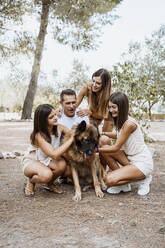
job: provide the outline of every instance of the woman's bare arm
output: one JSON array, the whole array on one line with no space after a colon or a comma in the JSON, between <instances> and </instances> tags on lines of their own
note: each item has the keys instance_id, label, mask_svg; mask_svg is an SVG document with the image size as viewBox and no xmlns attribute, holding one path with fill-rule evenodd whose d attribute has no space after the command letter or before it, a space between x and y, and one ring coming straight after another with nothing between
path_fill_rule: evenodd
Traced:
<instances>
[{"instance_id":1,"label":"woman's bare arm","mask_svg":"<svg viewBox=\"0 0 165 248\"><path fill-rule=\"evenodd\" d=\"M60 146L56 148L55 148L49 143L38 133L36 136L36 141L38 145L39 148L48 156L54 159L56 159L61 156L63 155L72 143L73 141L73 135L71 135L71 136L65 143Z\"/></svg>"},{"instance_id":2,"label":"woman's bare arm","mask_svg":"<svg viewBox=\"0 0 165 248\"><path fill-rule=\"evenodd\" d=\"M121 147L126 141L130 135L130 134L136 130L137 126L137 125L132 122L126 122L122 130L120 135L117 139L115 144L111 146L107 145L106 145L99 149L99 152L108 153L113 153L119 151Z\"/></svg>"},{"instance_id":3,"label":"woman's bare arm","mask_svg":"<svg viewBox=\"0 0 165 248\"><path fill-rule=\"evenodd\" d=\"M84 97L87 96L88 90L88 84L85 84L84 86L80 91L77 97L76 106L77 107L80 105ZM78 116L82 117L87 116L92 114L92 112L88 109L81 109L77 111Z\"/></svg>"},{"instance_id":4,"label":"woman's bare arm","mask_svg":"<svg viewBox=\"0 0 165 248\"><path fill-rule=\"evenodd\" d=\"M109 138L116 139L117 137L117 133L115 132L103 132L100 134L108 136Z\"/></svg>"},{"instance_id":5,"label":"woman's bare arm","mask_svg":"<svg viewBox=\"0 0 165 248\"><path fill-rule=\"evenodd\" d=\"M69 129L65 126L61 124L58 124L58 127L61 133L68 134L66 133L71 133L71 130Z\"/></svg>"},{"instance_id":6,"label":"woman's bare arm","mask_svg":"<svg viewBox=\"0 0 165 248\"><path fill-rule=\"evenodd\" d=\"M84 97L87 96L88 90L88 86L86 83L80 91L77 97L76 103L76 107L78 107L81 103Z\"/></svg>"}]
</instances>

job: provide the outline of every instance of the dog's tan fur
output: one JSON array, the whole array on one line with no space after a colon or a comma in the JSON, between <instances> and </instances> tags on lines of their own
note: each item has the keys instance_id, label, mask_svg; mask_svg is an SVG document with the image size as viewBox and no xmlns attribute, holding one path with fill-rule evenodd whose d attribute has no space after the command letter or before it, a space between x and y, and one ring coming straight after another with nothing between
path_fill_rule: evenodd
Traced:
<instances>
[{"instance_id":1,"label":"dog's tan fur","mask_svg":"<svg viewBox=\"0 0 165 248\"><path fill-rule=\"evenodd\" d=\"M105 195L104 194L101 189L99 181L97 175L97 171L99 171L100 181L102 186L105 190L105 184L102 177L103 173L102 169L104 168L99 166L101 165L100 164L99 155L95 153L94 154L90 159L86 159L84 156L83 152L79 151L77 146L75 140L74 141L66 153L66 157L69 158L69 162L70 166L75 189L75 194L73 198L73 200L78 201L80 201L82 197L81 189L79 181L79 177L87 178L92 177L95 190L97 196L101 198ZM89 124L91 125L87 125L85 131L84 131L78 135L78 139L80 140L85 137L89 137L90 136L90 132L92 131L97 142L98 144L99 138L99 134L98 130L96 126ZM69 139L70 135L69 134L64 137L63 142L65 142ZM76 135L76 130L77 126L73 128L74 135Z\"/></svg>"}]
</instances>

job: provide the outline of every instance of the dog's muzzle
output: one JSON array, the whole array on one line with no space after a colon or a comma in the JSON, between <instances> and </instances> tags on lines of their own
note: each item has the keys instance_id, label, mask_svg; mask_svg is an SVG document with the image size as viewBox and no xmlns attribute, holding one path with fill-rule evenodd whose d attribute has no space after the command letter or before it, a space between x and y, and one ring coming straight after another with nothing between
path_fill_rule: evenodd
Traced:
<instances>
[{"instance_id":1,"label":"dog's muzzle","mask_svg":"<svg viewBox=\"0 0 165 248\"><path fill-rule=\"evenodd\" d=\"M91 157L94 153L94 151L97 146L96 142L94 140L93 142L86 140L81 140L83 141L79 141L77 142L78 150L84 153L85 158Z\"/></svg>"}]
</instances>

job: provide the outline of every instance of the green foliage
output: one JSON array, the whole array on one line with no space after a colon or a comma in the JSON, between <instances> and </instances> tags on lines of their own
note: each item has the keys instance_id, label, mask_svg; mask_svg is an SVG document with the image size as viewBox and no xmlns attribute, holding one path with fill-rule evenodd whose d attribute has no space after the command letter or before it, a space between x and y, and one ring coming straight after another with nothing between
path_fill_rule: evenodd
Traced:
<instances>
[{"instance_id":1,"label":"green foliage","mask_svg":"<svg viewBox=\"0 0 165 248\"><path fill-rule=\"evenodd\" d=\"M146 38L144 43L142 44L136 42L129 45L128 53L123 54L124 63L118 63L114 68L114 76L115 80L114 83L115 87L120 89L124 91L129 96L134 108L141 112L146 113L149 118L151 118L151 110L154 104L162 100L162 97L165 93L164 89L165 83L164 63L165 45L165 25L162 25L158 31L153 32L151 38Z\"/></svg>"},{"instance_id":2,"label":"green foliage","mask_svg":"<svg viewBox=\"0 0 165 248\"><path fill-rule=\"evenodd\" d=\"M145 100L143 93L144 94L146 84L144 84L143 80L136 77L136 75L133 69L133 65L130 63L126 63L122 64L118 63L115 67L114 65L114 70L112 73L113 89L114 87L115 91L119 91L123 92L129 97L130 105L130 113L135 115L135 117L139 116L139 118L143 119L144 115L145 112L146 114L146 108L144 104Z\"/></svg>"},{"instance_id":3,"label":"green foliage","mask_svg":"<svg viewBox=\"0 0 165 248\"><path fill-rule=\"evenodd\" d=\"M21 82L20 83L16 76L16 78L11 79L16 81L6 81L5 84L1 85L2 92L1 90L0 92L0 112L15 112L19 113L22 111L22 107L25 96L25 91L26 93L27 86L23 81ZM36 98L34 103L33 110L40 104L47 103L52 104L55 108L58 106L59 102L59 96L55 91L51 85L47 84L41 86L39 86L37 91Z\"/></svg>"},{"instance_id":4,"label":"green foliage","mask_svg":"<svg viewBox=\"0 0 165 248\"><path fill-rule=\"evenodd\" d=\"M27 54L34 51L34 39L32 35L29 31L24 30L24 26L23 17L27 14L31 13L32 3L32 1L28 0L19 0L13 1L9 0L5 0L0 2L0 33L1 37L0 42L0 54L2 55L3 59L3 60L16 54L20 53Z\"/></svg>"},{"instance_id":5,"label":"green foliage","mask_svg":"<svg viewBox=\"0 0 165 248\"><path fill-rule=\"evenodd\" d=\"M101 29L103 25L110 23L113 18L109 12L123 0L107 0L97 1L93 0L89 1L81 0L76 1L74 0L66 1L68 0L35 0L34 3L37 8L40 15L40 27L39 32L37 37L35 55L33 64L32 69L31 78L28 89L25 99L21 119L27 119L31 117L32 108L37 87L38 77L40 70L41 59L44 46L45 37L47 32L47 25L51 24L48 30L52 29L54 36L54 38L64 45L68 44L74 49L79 49L83 48L87 50L89 49L96 48L95 39L101 36Z\"/></svg>"},{"instance_id":6,"label":"green foliage","mask_svg":"<svg viewBox=\"0 0 165 248\"><path fill-rule=\"evenodd\" d=\"M67 80L68 84L68 88L72 88L78 93L80 89L81 89L84 84L88 82L90 78L89 77L89 67L85 65L82 64L79 60L75 59L73 62L73 66L72 70L69 75ZM66 86L65 87L66 89Z\"/></svg>"},{"instance_id":7,"label":"green foliage","mask_svg":"<svg viewBox=\"0 0 165 248\"><path fill-rule=\"evenodd\" d=\"M152 33L151 37L145 39L145 41L141 44L137 42L130 44L129 48L127 53L123 54L123 57L125 61L130 61L133 65L134 63L134 71L136 68L136 74L138 78L143 77L144 79L150 87L150 90L148 87L147 90L151 98L150 100L147 96L148 102L152 109L152 107L155 103L155 94L157 95L157 99L160 100L160 97L163 96L165 97L165 63L165 25L161 25L160 28Z\"/></svg>"},{"instance_id":8,"label":"green foliage","mask_svg":"<svg viewBox=\"0 0 165 248\"><path fill-rule=\"evenodd\" d=\"M165 83L165 74L163 70L165 49L165 25L162 25L158 31L154 32L150 38L146 38L143 44L136 42L129 45L128 53L123 54L124 63L117 63L113 68L112 76L113 84L115 91L122 91L128 96L130 104L130 114L136 118L137 120L141 122L141 126L144 132L148 129L147 119L151 119L151 111L153 106L158 102L162 101L162 97L165 93L164 89ZM146 139L148 137L145 135Z\"/></svg>"},{"instance_id":9,"label":"green foliage","mask_svg":"<svg viewBox=\"0 0 165 248\"><path fill-rule=\"evenodd\" d=\"M44 85L46 86L40 86L38 87L36 96L33 107L33 110L37 108L36 107L40 104L48 103L52 105L53 105L56 109L59 103L59 94L58 96L52 86L48 85Z\"/></svg>"},{"instance_id":10,"label":"green foliage","mask_svg":"<svg viewBox=\"0 0 165 248\"><path fill-rule=\"evenodd\" d=\"M149 127L147 120L148 119L147 112L147 108L145 104L146 100L146 94L145 96L146 88L147 84L144 82L143 78L137 78L137 77L134 70L134 65L130 62L128 63L122 63L124 64L119 63L113 67L115 68L114 69L111 74L112 74L113 88L115 92L120 91L124 93L128 96L130 109L129 111L130 115L137 119L137 120L140 124L146 141L149 141L147 137L147 136L146 132Z\"/></svg>"},{"instance_id":11,"label":"green foliage","mask_svg":"<svg viewBox=\"0 0 165 248\"><path fill-rule=\"evenodd\" d=\"M103 1L95 0L86 1L84 0L78 0L80 1L72 0L68 1L64 0L60 0L58 1L52 1L51 7L50 20L51 25L54 36L54 38L61 43L70 45L74 50L82 49L82 48L86 50L91 49L95 49L99 46L98 39L102 34L101 32L102 26L108 24L112 24L112 21L117 17L110 12L122 1L120 0L101 0Z\"/></svg>"},{"instance_id":12,"label":"green foliage","mask_svg":"<svg viewBox=\"0 0 165 248\"><path fill-rule=\"evenodd\" d=\"M7 108L3 106L0 106L0 112L7 112Z\"/></svg>"},{"instance_id":13,"label":"green foliage","mask_svg":"<svg viewBox=\"0 0 165 248\"><path fill-rule=\"evenodd\" d=\"M12 112L21 113L22 109L22 104L17 104L19 103L15 104L12 108Z\"/></svg>"}]
</instances>

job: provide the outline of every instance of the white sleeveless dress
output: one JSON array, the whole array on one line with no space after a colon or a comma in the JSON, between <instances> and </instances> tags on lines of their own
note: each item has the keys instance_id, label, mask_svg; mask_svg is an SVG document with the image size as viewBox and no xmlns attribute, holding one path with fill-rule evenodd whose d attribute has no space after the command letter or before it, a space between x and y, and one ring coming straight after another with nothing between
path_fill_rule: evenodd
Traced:
<instances>
[{"instance_id":1,"label":"white sleeveless dress","mask_svg":"<svg viewBox=\"0 0 165 248\"><path fill-rule=\"evenodd\" d=\"M33 146L34 145L29 145L29 146L25 155L22 160L23 170L24 171L27 166L33 161L30 160L35 160L39 161L45 165L47 167L52 159L53 158L48 157L41 149ZM58 137L54 136L56 135L51 135L51 145L55 148L60 146L60 143L61 133L58 128Z\"/></svg>"},{"instance_id":2,"label":"white sleeveless dress","mask_svg":"<svg viewBox=\"0 0 165 248\"><path fill-rule=\"evenodd\" d=\"M132 122L136 124L137 126L136 130L129 136L127 140L121 148L121 150L123 150L127 156L131 164L136 166L145 176L147 176L151 174L153 169L153 162L152 155L144 141L144 138L141 130L139 125L135 119L131 117L128 117L128 119L123 125L127 122ZM123 127L117 132L117 137L119 137Z\"/></svg>"}]
</instances>

